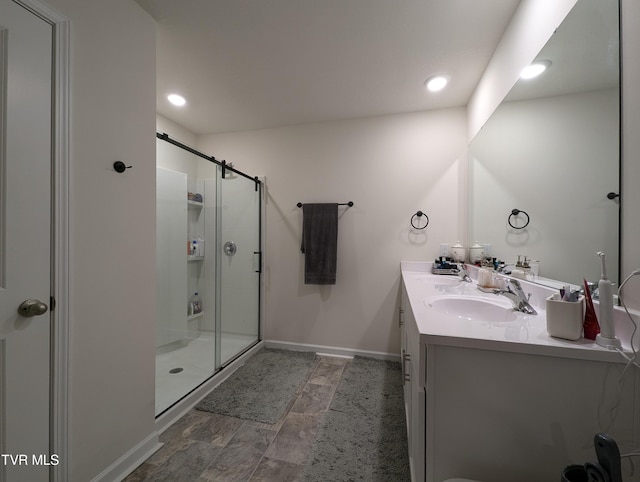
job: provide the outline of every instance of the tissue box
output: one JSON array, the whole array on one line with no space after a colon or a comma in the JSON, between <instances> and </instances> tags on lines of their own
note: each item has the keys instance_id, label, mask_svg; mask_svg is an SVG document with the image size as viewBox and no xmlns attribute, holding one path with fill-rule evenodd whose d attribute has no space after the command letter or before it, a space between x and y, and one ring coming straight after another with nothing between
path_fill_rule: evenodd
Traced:
<instances>
[{"instance_id":1,"label":"tissue box","mask_svg":"<svg viewBox=\"0 0 640 482\"><path fill-rule=\"evenodd\" d=\"M585 308L585 300L584 296L580 296L577 302L562 301L559 294L556 293L546 299L547 332L554 337L571 340L579 340L582 336Z\"/></svg>"}]
</instances>

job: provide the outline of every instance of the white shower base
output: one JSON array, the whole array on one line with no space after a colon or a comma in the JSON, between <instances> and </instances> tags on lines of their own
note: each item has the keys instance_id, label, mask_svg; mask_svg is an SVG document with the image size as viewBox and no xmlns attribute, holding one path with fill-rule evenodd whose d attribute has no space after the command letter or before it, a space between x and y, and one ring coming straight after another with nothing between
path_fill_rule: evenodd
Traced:
<instances>
[{"instance_id":1,"label":"white shower base","mask_svg":"<svg viewBox=\"0 0 640 482\"><path fill-rule=\"evenodd\" d=\"M171 406L211 376L215 370L215 335L210 332L204 332L196 338L191 340L187 345L165 353L156 354L156 389L155 410L156 416ZM257 336L221 333L221 363L224 364L243 350L257 341ZM173 368L183 368L180 373L169 373Z\"/></svg>"}]
</instances>

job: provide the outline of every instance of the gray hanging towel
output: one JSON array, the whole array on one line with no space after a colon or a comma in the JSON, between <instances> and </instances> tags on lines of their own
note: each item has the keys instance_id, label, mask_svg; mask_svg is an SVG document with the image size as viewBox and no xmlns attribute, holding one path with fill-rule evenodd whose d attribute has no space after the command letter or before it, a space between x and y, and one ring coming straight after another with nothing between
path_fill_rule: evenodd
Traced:
<instances>
[{"instance_id":1,"label":"gray hanging towel","mask_svg":"<svg viewBox=\"0 0 640 482\"><path fill-rule=\"evenodd\" d=\"M336 283L337 250L338 218L338 203L326 203L324 204L303 204L303 226L301 252L305 254L305 284L332 285Z\"/></svg>"}]
</instances>

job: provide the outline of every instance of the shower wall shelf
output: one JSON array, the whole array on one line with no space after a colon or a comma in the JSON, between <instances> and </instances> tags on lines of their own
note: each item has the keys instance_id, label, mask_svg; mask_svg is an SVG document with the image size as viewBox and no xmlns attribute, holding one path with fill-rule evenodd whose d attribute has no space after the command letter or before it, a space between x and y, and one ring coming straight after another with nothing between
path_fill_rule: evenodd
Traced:
<instances>
[{"instance_id":1,"label":"shower wall shelf","mask_svg":"<svg viewBox=\"0 0 640 482\"><path fill-rule=\"evenodd\" d=\"M202 310L201 312L193 315L189 315L187 318L187 321L191 321L195 319L197 319L203 316L204 314L204 312Z\"/></svg>"},{"instance_id":2,"label":"shower wall shelf","mask_svg":"<svg viewBox=\"0 0 640 482\"><path fill-rule=\"evenodd\" d=\"M196 201L188 200L188 203L189 207L200 208L204 206L204 204L205 203Z\"/></svg>"},{"instance_id":3,"label":"shower wall shelf","mask_svg":"<svg viewBox=\"0 0 640 482\"><path fill-rule=\"evenodd\" d=\"M188 254L187 259L189 262L196 261L202 261L204 260L204 256L195 256L189 255Z\"/></svg>"}]
</instances>

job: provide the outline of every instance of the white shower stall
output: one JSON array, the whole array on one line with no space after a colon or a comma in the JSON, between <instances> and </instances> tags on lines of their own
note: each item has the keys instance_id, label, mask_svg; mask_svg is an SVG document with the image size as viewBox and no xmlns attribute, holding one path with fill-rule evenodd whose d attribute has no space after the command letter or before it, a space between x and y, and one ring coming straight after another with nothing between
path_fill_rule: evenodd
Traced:
<instances>
[{"instance_id":1,"label":"white shower stall","mask_svg":"<svg viewBox=\"0 0 640 482\"><path fill-rule=\"evenodd\" d=\"M257 180L163 134L157 134L157 306L156 359L156 417L206 381L220 369L260 341L261 202L262 183Z\"/></svg>"}]
</instances>

